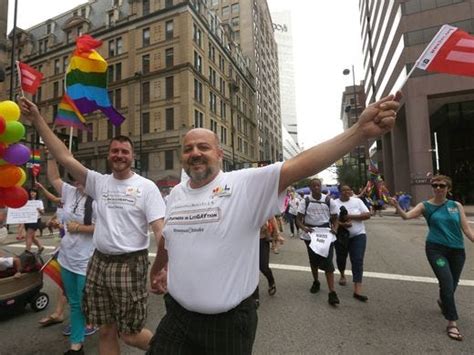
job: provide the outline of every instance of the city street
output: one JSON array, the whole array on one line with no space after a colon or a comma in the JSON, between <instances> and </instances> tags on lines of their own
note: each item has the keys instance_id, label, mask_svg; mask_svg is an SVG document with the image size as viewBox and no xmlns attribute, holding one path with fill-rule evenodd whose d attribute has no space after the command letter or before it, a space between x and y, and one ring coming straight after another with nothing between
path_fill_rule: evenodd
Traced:
<instances>
[{"instance_id":1,"label":"city street","mask_svg":"<svg viewBox=\"0 0 474 355\"><path fill-rule=\"evenodd\" d=\"M279 255L271 254L271 260L278 291L272 298L266 294L266 279L260 278L261 305L258 312L259 324L254 349L254 354L411 354L415 353L458 354L472 354L474 350L474 252L474 245L465 239L467 259L461 283L456 294L459 317L459 327L464 336L464 342L457 342L449 339L446 334L446 323L436 303L438 293L436 281L424 254L424 242L427 229L424 220L404 221L388 212L382 217L374 217L367 222L368 246L365 259L364 292L370 300L365 304L353 299L351 283L344 287L336 285L341 304L335 309L327 304L327 288L324 278L324 274L320 274L321 290L318 294L311 294L309 290L312 281L308 266L306 250L300 240L288 238ZM24 313L0 319L0 354L61 354L67 347L67 338L60 333L64 324L43 328L38 327L38 320L51 312L55 304L56 288L46 276L44 290L51 296L51 303L47 310L37 313L27 307ZM151 295L148 327L154 330L164 312L161 296ZM98 352L98 334L86 338L85 353L94 354ZM18 253L22 252L23 244L13 243L5 248ZM123 354L141 354L141 352L122 345ZM45 244L52 247L59 241L53 238L44 238ZM153 244L151 253L156 249Z\"/></svg>"}]
</instances>

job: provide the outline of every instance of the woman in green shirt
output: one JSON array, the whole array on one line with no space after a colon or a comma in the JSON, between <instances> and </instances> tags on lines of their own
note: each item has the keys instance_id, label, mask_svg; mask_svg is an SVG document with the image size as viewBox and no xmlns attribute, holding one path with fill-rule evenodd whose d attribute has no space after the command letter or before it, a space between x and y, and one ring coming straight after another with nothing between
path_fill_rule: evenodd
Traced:
<instances>
[{"instance_id":1,"label":"woman in green shirt","mask_svg":"<svg viewBox=\"0 0 474 355\"><path fill-rule=\"evenodd\" d=\"M447 193L452 189L452 181L449 177L442 175L437 175L432 178L433 197L416 205L413 209L407 212L403 211L396 200L392 198L392 203L396 208L399 215L404 219L412 219L424 215L429 228L425 249L428 260L439 282L440 296L438 303L443 313L444 317L448 320L447 333L450 338L459 341L464 340L456 324L458 317L455 302L454 295L462 270L465 260L463 233L474 243L474 235L469 225L462 205L458 202L447 199Z\"/></svg>"}]
</instances>

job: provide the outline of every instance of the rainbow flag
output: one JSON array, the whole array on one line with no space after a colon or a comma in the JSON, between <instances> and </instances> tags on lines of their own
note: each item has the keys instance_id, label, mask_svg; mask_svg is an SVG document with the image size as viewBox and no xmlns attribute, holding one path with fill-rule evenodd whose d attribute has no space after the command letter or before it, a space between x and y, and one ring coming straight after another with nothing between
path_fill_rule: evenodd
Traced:
<instances>
[{"instance_id":1,"label":"rainbow flag","mask_svg":"<svg viewBox=\"0 0 474 355\"><path fill-rule=\"evenodd\" d=\"M94 49L102 46L102 41L94 39L89 35L84 35L77 38L76 43L76 48L73 54L66 72L66 91L69 96L74 102L79 112L83 114L87 114L97 110L101 110L115 126L119 126L125 119L111 104L108 94L107 87L107 61Z\"/></svg>"},{"instance_id":2,"label":"rainbow flag","mask_svg":"<svg viewBox=\"0 0 474 355\"><path fill-rule=\"evenodd\" d=\"M64 288L61 276L61 267L57 259L57 258L59 251L56 251L49 260L45 263L41 269L41 271L47 275L64 291Z\"/></svg>"},{"instance_id":3,"label":"rainbow flag","mask_svg":"<svg viewBox=\"0 0 474 355\"><path fill-rule=\"evenodd\" d=\"M87 126L85 126L85 119L82 115L72 99L65 93L59 105L57 114L55 120L55 124L58 126L64 126L71 127L83 130L88 130Z\"/></svg>"},{"instance_id":4,"label":"rainbow flag","mask_svg":"<svg viewBox=\"0 0 474 355\"><path fill-rule=\"evenodd\" d=\"M41 159L41 155L40 150L36 149L32 150L31 151L30 158L29 162L32 164L40 164Z\"/></svg>"}]
</instances>

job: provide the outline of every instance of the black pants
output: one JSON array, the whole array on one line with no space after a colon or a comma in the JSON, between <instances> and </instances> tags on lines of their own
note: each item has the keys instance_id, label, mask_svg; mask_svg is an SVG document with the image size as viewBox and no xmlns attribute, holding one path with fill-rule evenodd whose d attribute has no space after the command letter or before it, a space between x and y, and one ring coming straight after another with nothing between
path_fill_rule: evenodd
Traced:
<instances>
[{"instance_id":1,"label":"black pants","mask_svg":"<svg viewBox=\"0 0 474 355\"><path fill-rule=\"evenodd\" d=\"M260 251L259 260L259 268L262 273L266 278L268 282L269 286L273 286L275 282L272 271L269 266L270 246L270 242L265 240L266 239L260 239L260 246L259 253Z\"/></svg>"},{"instance_id":2,"label":"black pants","mask_svg":"<svg viewBox=\"0 0 474 355\"><path fill-rule=\"evenodd\" d=\"M436 243L426 242L425 251L429 262L439 282L439 295L442 305L443 314L446 320L451 321L456 321L458 317L455 303L454 294L458 284L465 260L465 253L464 249L458 249L452 248Z\"/></svg>"},{"instance_id":3,"label":"black pants","mask_svg":"<svg viewBox=\"0 0 474 355\"><path fill-rule=\"evenodd\" d=\"M257 316L255 300L251 297L243 301L236 307L228 312L210 315L188 311L176 302L171 295L167 294L164 297L166 308L166 313L157 328L155 334L150 342L150 347L146 354L151 355L224 355L242 355L251 354L257 327Z\"/></svg>"}]
</instances>

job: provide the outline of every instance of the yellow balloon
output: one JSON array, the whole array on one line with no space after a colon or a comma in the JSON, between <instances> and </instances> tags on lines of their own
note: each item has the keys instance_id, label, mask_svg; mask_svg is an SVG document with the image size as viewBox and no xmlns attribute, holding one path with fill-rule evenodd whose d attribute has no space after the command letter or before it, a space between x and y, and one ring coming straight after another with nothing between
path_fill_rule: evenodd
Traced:
<instances>
[{"instance_id":1,"label":"yellow balloon","mask_svg":"<svg viewBox=\"0 0 474 355\"><path fill-rule=\"evenodd\" d=\"M21 186L25 183L27 176L23 168L20 168L20 171L21 175L20 179L16 185L17 186Z\"/></svg>"},{"instance_id":2,"label":"yellow balloon","mask_svg":"<svg viewBox=\"0 0 474 355\"><path fill-rule=\"evenodd\" d=\"M15 102L8 100L0 102L0 116L1 116L7 121L17 121L20 117L20 111L19 107Z\"/></svg>"}]
</instances>

